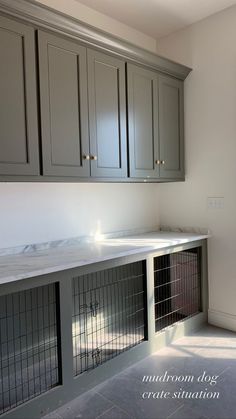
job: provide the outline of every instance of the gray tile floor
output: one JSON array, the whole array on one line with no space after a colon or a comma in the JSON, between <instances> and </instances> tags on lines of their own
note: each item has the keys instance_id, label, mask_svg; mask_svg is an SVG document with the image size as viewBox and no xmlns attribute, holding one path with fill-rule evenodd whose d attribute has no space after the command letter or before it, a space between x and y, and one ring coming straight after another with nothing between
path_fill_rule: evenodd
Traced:
<instances>
[{"instance_id":1,"label":"gray tile floor","mask_svg":"<svg viewBox=\"0 0 236 419\"><path fill-rule=\"evenodd\" d=\"M47 416L43 419L70 419L74 418L83 419L191 419L236 419L236 333L213 327L207 326L190 336L177 340L170 346L159 351L103 383ZM143 376L151 376L156 379L152 382L143 382Z\"/></svg>"}]
</instances>

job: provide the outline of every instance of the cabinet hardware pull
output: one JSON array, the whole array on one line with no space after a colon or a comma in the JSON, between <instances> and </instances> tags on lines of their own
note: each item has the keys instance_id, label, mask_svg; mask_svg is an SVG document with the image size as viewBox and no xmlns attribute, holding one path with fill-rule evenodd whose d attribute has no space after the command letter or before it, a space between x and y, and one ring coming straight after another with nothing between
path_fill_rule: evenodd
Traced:
<instances>
[{"instance_id":1,"label":"cabinet hardware pull","mask_svg":"<svg viewBox=\"0 0 236 419\"><path fill-rule=\"evenodd\" d=\"M97 156L96 155L94 156L90 156L91 161L92 160L96 160L95 161L97 160Z\"/></svg>"},{"instance_id":2,"label":"cabinet hardware pull","mask_svg":"<svg viewBox=\"0 0 236 419\"><path fill-rule=\"evenodd\" d=\"M163 160L162 159L161 164L165 165L165 160Z\"/></svg>"},{"instance_id":3,"label":"cabinet hardware pull","mask_svg":"<svg viewBox=\"0 0 236 419\"><path fill-rule=\"evenodd\" d=\"M90 156L86 154L84 156L83 154L83 159L86 160L90 160Z\"/></svg>"},{"instance_id":4,"label":"cabinet hardware pull","mask_svg":"<svg viewBox=\"0 0 236 419\"><path fill-rule=\"evenodd\" d=\"M156 162L154 162L158 165L162 164L161 163L161 161L160 160L156 160Z\"/></svg>"}]
</instances>

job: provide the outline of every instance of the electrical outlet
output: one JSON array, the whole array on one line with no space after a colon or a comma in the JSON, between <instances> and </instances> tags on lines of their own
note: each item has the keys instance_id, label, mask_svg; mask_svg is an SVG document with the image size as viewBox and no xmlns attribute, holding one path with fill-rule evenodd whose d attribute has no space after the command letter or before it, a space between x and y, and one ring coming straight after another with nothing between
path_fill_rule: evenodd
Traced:
<instances>
[{"instance_id":1,"label":"electrical outlet","mask_svg":"<svg viewBox=\"0 0 236 419\"><path fill-rule=\"evenodd\" d=\"M211 210L219 210L224 208L224 197L208 197L207 200L207 208Z\"/></svg>"}]
</instances>

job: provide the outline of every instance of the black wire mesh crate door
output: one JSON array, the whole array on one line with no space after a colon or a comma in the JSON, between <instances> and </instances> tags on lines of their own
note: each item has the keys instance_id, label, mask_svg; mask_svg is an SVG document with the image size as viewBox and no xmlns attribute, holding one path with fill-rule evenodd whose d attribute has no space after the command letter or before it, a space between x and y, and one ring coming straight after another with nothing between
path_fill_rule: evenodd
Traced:
<instances>
[{"instance_id":1,"label":"black wire mesh crate door","mask_svg":"<svg viewBox=\"0 0 236 419\"><path fill-rule=\"evenodd\" d=\"M59 309L59 284L51 284L2 296L0 298L0 414L5 412L43 393L60 384L60 359L57 312Z\"/></svg>"},{"instance_id":2,"label":"black wire mesh crate door","mask_svg":"<svg viewBox=\"0 0 236 419\"><path fill-rule=\"evenodd\" d=\"M73 279L73 317L72 321L74 369L74 375L78 375L84 372L94 368L143 341L146 337L147 324L146 317L146 274L145 261L133 263L121 266L78 277Z\"/></svg>"},{"instance_id":3,"label":"black wire mesh crate door","mask_svg":"<svg viewBox=\"0 0 236 419\"><path fill-rule=\"evenodd\" d=\"M201 311L201 248L199 247L154 258L154 281L155 303L155 330L157 332L179 321L194 315Z\"/></svg>"}]
</instances>

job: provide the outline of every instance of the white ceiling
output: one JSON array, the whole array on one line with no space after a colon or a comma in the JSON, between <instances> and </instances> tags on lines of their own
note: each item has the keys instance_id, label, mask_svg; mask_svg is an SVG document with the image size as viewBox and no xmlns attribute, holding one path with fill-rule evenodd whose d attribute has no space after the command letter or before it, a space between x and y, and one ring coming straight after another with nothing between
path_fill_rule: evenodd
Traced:
<instances>
[{"instance_id":1,"label":"white ceiling","mask_svg":"<svg viewBox=\"0 0 236 419\"><path fill-rule=\"evenodd\" d=\"M169 34L226 8L236 4L236 0L76 0L81 3L97 11L109 16L138 30L156 39Z\"/></svg>"}]
</instances>

